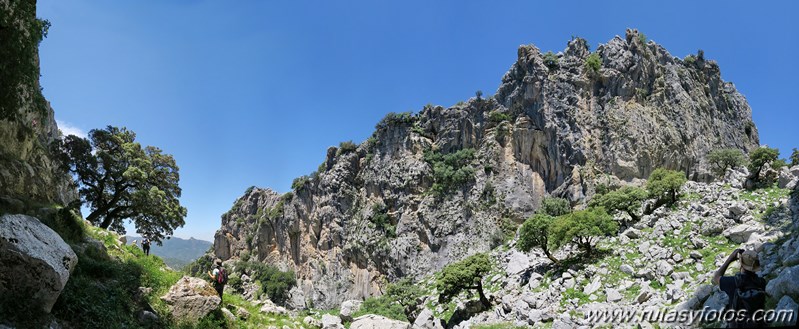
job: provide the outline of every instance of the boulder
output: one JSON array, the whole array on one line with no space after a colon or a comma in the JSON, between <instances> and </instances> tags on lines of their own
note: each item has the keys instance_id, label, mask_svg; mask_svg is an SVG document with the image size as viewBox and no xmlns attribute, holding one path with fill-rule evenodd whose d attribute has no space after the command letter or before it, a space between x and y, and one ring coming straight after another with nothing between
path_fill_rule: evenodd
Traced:
<instances>
[{"instance_id":1,"label":"boulder","mask_svg":"<svg viewBox=\"0 0 799 329\"><path fill-rule=\"evenodd\" d=\"M221 308L221 311L226 320L231 323L236 321L236 317L231 311L226 308L222 307L224 308Z\"/></svg>"},{"instance_id":2,"label":"boulder","mask_svg":"<svg viewBox=\"0 0 799 329\"><path fill-rule=\"evenodd\" d=\"M721 291L717 291L706 300L703 305L703 309L711 310L715 310L720 312L724 310L724 309L728 304L729 298L725 292Z\"/></svg>"},{"instance_id":3,"label":"boulder","mask_svg":"<svg viewBox=\"0 0 799 329\"><path fill-rule=\"evenodd\" d=\"M799 265L794 265L796 266L784 268L777 277L769 281L766 287L766 291L773 299L781 298L786 295L795 297L799 296L799 285L795 284L799 281Z\"/></svg>"},{"instance_id":4,"label":"boulder","mask_svg":"<svg viewBox=\"0 0 799 329\"><path fill-rule=\"evenodd\" d=\"M13 296L13 302L18 305L24 304L27 309L37 309L49 313L66 284L78 260L74 252L57 233L42 223L36 218L24 215L2 215L0 221L0 277L5 279L0 281L0 300L7 296ZM5 278L15 278L9 281Z\"/></svg>"},{"instance_id":5,"label":"boulder","mask_svg":"<svg viewBox=\"0 0 799 329\"><path fill-rule=\"evenodd\" d=\"M774 323L771 325L776 326L795 327L797 323L797 317L799 317L799 305L791 297L787 296L783 296L776 305L775 309L777 312L777 314L785 314L785 317Z\"/></svg>"},{"instance_id":6,"label":"boulder","mask_svg":"<svg viewBox=\"0 0 799 329\"><path fill-rule=\"evenodd\" d=\"M261 313L274 314L283 315L288 313L288 310L286 308L279 306L268 300L264 302L265 303L261 306L260 311Z\"/></svg>"},{"instance_id":7,"label":"boulder","mask_svg":"<svg viewBox=\"0 0 799 329\"><path fill-rule=\"evenodd\" d=\"M183 276L176 284L172 286L167 294L160 298L169 305L173 318L185 320L192 322L202 318L217 309L220 305L221 301L217 293L209 282L198 278Z\"/></svg>"},{"instance_id":8,"label":"boulder","mask_svg":"<svg viewBox=\"0 0 799 329\"><path fill-rule=\"evenodd\" d=\"M608 288L606 291L607 301L613 303L617 302L623 299L623 296L616 289Z\"/></svg>"},{"instance_id":9,"label":"boulder","mask_svg":"<svg viewBox=\"0 0 799 329\"><path fill-rule=\"evenodd\" d=\"M249 311L248 311L242 307L240 307L236 310L236 314L240 319L245 320L247 320L250 316L251 315Z\"/></svg>"},{"instance_id":10,"label":"boulder","mask_svg":"<svg viewBox=\"0 0 799 329\"><path fill-rule=\"evenodd\" d=\"M352 315L358 311L362 305L362 301L356 300L347 300L342 303L340 307L340 313L339 315L342 321L347 321L351 322L353 319Z\"/></svg>"},{"instance_id":11,"label":"boulder","mask_svg":"<svg viewBox=\"0 0 799 329\"><path fill-rule=\"evenodd\" d=\"M634 271L634 270L631 266L626 264L622 264L619 269L624 273L629 275L633 275Z\"/></svg>"},{"instance_id":12,"label":"boulder","mask_svg":"<svg viewBox=\"0 0 799 329\"><path fill-rule=\"evenodd\" d=\"M406 322L390 319L379 315L367 314L354 319L349 329L410 329L410 324Z\"/></svg>"},{"instance_id":13,"label":"boulder","mask_svg":"<svg viewBox=\"0 0 799 329\"><path fill-rule=\"evenodd\" d=\"M142 310L136 313L136 318L139 324L146 328L153 326L158 323L159 318L156 314L147 310Z\"/></svg>"},{"instance_id":14,"label":"boulder","mask_svg":"<svg viewBox=\"0 0 799 329\"><path fill-rule=\"evenodd\" d=\"M748 241L751 236L755 233L759 234L763 233L763 229L762 225L755 223L747 223L743 224L740 224L723 231L723 235L728 238L732 241L736 243L744 243Z\"/></svg>"},{"instance_id":15,"label":"boulder","mask_svg":"<svg viewBox=\"0 0 799 329\"><path fill-rule=\"evenodd\" d=\"M435 318L433 311L429 309L424 308L419 314L416 318L412 326L413 329L444 329L440 319Z\"/></svg>"},{"instance_id":16,"label":"boulder","mask_svg":"<svg viewBox=\"0 0 799 329\"><path fill-rule=\"evenodd\" d=\"M587 295L591 295L602 287L601 280L600 276L596 276L592 282L584 287L583 292Z\"/></svg>"},{"instance_id":17,"label":"boulder","mask_svg":"<svg viewBox=\"0 0 799 329\"><path fill-rule=\"evenodd\" d=\"M329 314L323 314L321 318L321 328L324 329L342 329L346 328L342 325L342 323L341 319L337 316L336 316Z\"/></svg>"},{"instance_id":18,"label":"boulder","mask_svg":"<svg viewBox=\"0 0 799 329\"><path fill-rule=\"evenodd\" d=\"M506 270L507 274L510 275L520 274L529 268L530 264L529 258L526 254L513 250L509 257Z\"/></svg>"},{"instance_id":19,"label":"boulder","mask_svg":"<svg viewBox=\"0 0 799 329\"><path fill-rule=\"evenodd\" d=\"M322 325L321 321L314 318L310 316L306 316L303 320L303 323L312 328L320 328L323 326Z\"/></svg>"}]
</instances>

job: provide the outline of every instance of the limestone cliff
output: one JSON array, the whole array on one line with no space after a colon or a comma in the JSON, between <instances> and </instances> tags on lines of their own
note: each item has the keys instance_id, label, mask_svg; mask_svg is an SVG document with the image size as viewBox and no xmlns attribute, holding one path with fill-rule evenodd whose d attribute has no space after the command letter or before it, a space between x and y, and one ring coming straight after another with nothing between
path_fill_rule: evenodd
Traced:
<instances>
[{"instance_id":1,"label":"limestone cliff","mask_svg":"<svg viewBox=\"0 0 799 329\"><path fill-rule=\"evenodd\" d=\"M705 155L714 148L731 147L747 151L758 145L758 136L746 99L728 82L722 81L718 65L700 54L679 59L633 30L628 30L625 38L616 37L591 54L584 39L575 38L561 54L543 54L534 46L520 46L516 63L507 71L495 96L486 98L478 97L451 107L427 106L416 115L390 115L380 122L371 138L358 146L331 147L318 172L295 181L294 191L282 196L268 189L250 188L222 218L222 226L215 236L214 255L226 261L244 256L295 270L300 288L293 291L292 304L300 307L310 301L317 307L336 307L341 301L379 294L382 283L402 277L424 275L475 252L487 251L504 241L507 231L535 211L544 196L552 194L569 198L576 203L593 193L594 185L607 179L633 180L647 177L657 166L681 170L696 181L709 178Z\"/></svg>"},{"instance_id":2,"label":"limestone cliff","mask_svg":"<svg viewBox=\"0 0 799 329\"><path fill-rule=\"evenodd\" d=\"M39 82L39 69L38 46L47 30L47 22L36 18L36 0L11 1L7 0L0 0L0 210L15 212L23 211L24 204L30 202L44 204L55 203L66 204L76 199L77 194L68 175L58 170L50 150L50 144L61 136L54 118L53 110L43 96Z\"/></svg>"}]
</instances>

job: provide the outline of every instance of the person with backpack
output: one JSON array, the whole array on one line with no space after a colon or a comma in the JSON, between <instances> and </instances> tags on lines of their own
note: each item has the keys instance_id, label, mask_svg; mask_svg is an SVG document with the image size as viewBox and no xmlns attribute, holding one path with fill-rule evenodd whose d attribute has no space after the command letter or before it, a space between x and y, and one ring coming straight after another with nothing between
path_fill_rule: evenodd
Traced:
<instances>
[{"instance_id":1,"label":"person with backpack","mask_svg":"<svg viewBox=\"0 0 799 329\"><path fill-rule=\"evenodd\" d=\"M148 255L149 257L150 247L150 242L149 238L145 237L144 237L141 243L142 247L142 249L147 257Z\"/></svg>"},{"instance_id":2,"label":"person with backpack","mask_svg":"<svg viewBox=\"0 0 799 329\"><path fill-rule=\"evenodd\" d=\"M214 283L214 287L218 294L220 298L220 303L223 298L223 291L224 287L228 280L228 276L225 269L222 265L221 259L215 259L215 267L212 272L209 270L208 274L212 279Z\"/></svg>"},{"instance_id":3,"label":"person with backpack","mask_svg":"<svg viewBox=\"0 0 799 329\"><path fill-rule=\"evenodd\" d=\"M765 291L766 283L765 279L758 276L756 272L760 270L760 264L756 250L749 250L737 249L730 255L724 263L714 274L712 282L729 296L728 309L738 312L744 312L742 317L737 317L732 321L728 322L728 328L750 328L765 327L766 323L763 319L754 318L755 312L759 310L762 318L766 295ZM731 263L738 259L740 263L740 272L733 276L723 276Z\"/></svg>"}]
</instances>

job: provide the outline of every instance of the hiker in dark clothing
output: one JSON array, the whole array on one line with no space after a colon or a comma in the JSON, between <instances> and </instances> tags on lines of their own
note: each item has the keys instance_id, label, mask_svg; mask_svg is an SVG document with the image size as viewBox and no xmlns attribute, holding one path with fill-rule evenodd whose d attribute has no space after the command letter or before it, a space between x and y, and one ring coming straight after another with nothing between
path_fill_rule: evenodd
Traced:
<instances>
[{"instance_id":1,"label":"hiker in dark clothing","mask_svg":"<svg viewBox=\"0 0 799 329\"><path fill-rule=\"evenodd\" d=\"M149 238L145 237L142 241L142 249L147 257L148 255L149 257L150 247L150 242Z\"/></svg>"},{"instance_id":2,"label":"hiker in dark clothing","mask_svg":"<svg viewBox=\"0 0 799 329\"><path fill-rule=\"evenodd\" d=\"M222 261L219 259L215 259L215 267L213 271L209 271L208 274L212 279L214 284L214 287L218 294L220 298L220 303L223 299L223 292L224 286L227 282L228 278L226 271L222 265Z\"/></svg>"},{"instance_id":3,"label":"hiker in dark clothing","mask_svg":"<svg viewBox=\"0 0 799 329\"><path fill-rule=\"evenodd\" d=\"M756 250L749 250L737 249L730 255L722 266L715 272L712 280L714 285L718 285L720 289L728 295L729 299L728 310L733 310L737 312L742 312L743 316L739 317L728 323L728 328L750 328L765 327L765 323L762 319L752 318L758 310L762 318L766 295L765 290L766 281L755 273L761 268ZM730 264L736 260L740 261L740 272L733 276L723 276Z\"/></svg>"}]
</instances>

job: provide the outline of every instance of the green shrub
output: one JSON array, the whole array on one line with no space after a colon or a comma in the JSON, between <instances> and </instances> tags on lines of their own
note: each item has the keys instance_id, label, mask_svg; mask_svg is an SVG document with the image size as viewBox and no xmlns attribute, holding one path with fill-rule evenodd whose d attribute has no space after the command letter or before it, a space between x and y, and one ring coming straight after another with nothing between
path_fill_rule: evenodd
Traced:
<instances>
[{"instance_id":1,"label":"green shrub","mask_svg":"<svg viewBox=\"0 0 799 329\"><path fill-rule=\"evenodd\" d=\"M590 73L597 74L599 73L601 66L601 59L598 53L592 53L586 58L585 63L586 68L588 69Z\"/></svg>"},{"instance_id":2,"label":"green shrub","mask_svg":"<svg viewBox=\"0 0 799 329\"><path fill-rule=\"evenodd\" d=\"M548 67L550 70L554 70L558 68L558 56L551 51L548 51L543 57L543 61L544 65Z\"/></svg>"},{"instance_id":3,"label":"green shrub","mask_svg":"<svg viewBox=\"0 0 799 329\"><path fill-rule=\"evenodd\" d=\"M638 36L638 41L643 45L647 43L647 37L644 33L640 32L639 31L637 38Z\"/></svg>"},{"instance_id":4,"label":"green shrub","mask_svg":"<svg viewBox=\"0 0 799 329\"><path fill-rule=\"evenodd\" d=\"M388 210L386 206L381 204L375 204L372 209L372 216L370 220L375 226L378 230L384 233L386 238L392 238L396 237L396 227L393 223L392 218L388 214Z\"/></svg>"},{"instance_id":5,"label":"green shrub","mask_svg":"<svg viewBox=\"0 0 799 329\"><path fill-rule=\"evenodd\" d=\"M511 120L511 116L504 112L502 112L498 110L495 110L488 113L488 120L493 123L497 124L504 121L509 121Z\"/></svg>"},{"instance_id":6,"label":"green shrub","mask_svg":"<svg viewBox=\"0 0 799 329\"><path fill-rule=\"evenodd\" d=\"M780 170L784 167L788 166L788 164L786 160L781 158L778 158L772 162L771 167L775 170L779 171Z\"/></svg>"},{"instance_id":7,"label":"green shrub","mask_svg":"<svg viewBox=\"0 0 799 329\"><path fill-rule=\"evenodd\" d=\"M764 147L760 147L752 152L750 155L750 162L748 168L751 176L755 181L759 180L760 173L762 169L767 163L771 163L777 159L779 155L779 150L775 148Z\"/></svg>"},{"instance_id":8,"label":"green shrub","mask_svg":"<svg viewBox=\"0 0 799 329\"><path fill-rule=\"evenodd\" d=\"M733 169L745 165L746 161L746 158L742 151L738 149L729 148L727 149L720 149L711 151L708 155L708 161L712 166L714 171L717 175L722 176L726 173L727 169Z\"/></svg>"},{"instance_id":9,"label":"green shrub","mask_svg":"<svg viewBox=\"0 0 799 329\"><path fill-rule=\"evenodd\" d=\"M393 319L413 323L418 313L421 299L424 294L419 285L414 282L409 278L404 278L392 284L387 285L384 295L380 296L367 298L364 302L359 310L353 314L353 318L367 314L375 314L384 316Z\"/></svg>"},{"instance_id":10,"label":"green shrub","mask_svg":"<svg viewBox=\"0 0 799 329\"><path fill-rule=\"evenodd\" d=\"M550 227L556 218L546 214L537 214L527 219L524 223L523 223L519 232L519 238L516 246L520 251L529 252L532 248L537 247L542 249L547 257L554 263L560 262L550 253L549 242Z\"/></svg>"},{"instance_id":11,"label":"green shrub","mask_svg":"<svg viewBox=\"0 0 799 329\"><path fill-rule=\"evenodd\" d=\"M565 215L556 218L549 227L550 230L549 241L554 246L559 248L569 243L573 243L586 252L586 254L591 255L595 244L600 238L616 234L618 230L618 225L608 213L602 207L592 207L587 209L578 211Z\"/></svg>"},{"instance_id":12,"label":"green shrub","mask_svg":"<svg viewBox=\"0 0 799 329\"><path fill-rule=\"evenodd\" d=\"M383 295L384 296L370 297L363 301L360 309L353 314L353 318L368 314L374 314L383 316L392 319L402 321L408 321L403 306L396 301L387 296Z\"/></svg>"},{"instance_id":13,"label":"green shrub","mask_svg":"<svg viewBox=\"0 0 799 329\"><path fill-rule=\"evenodd\" d=\"M284 305L288 297L288 293L291 288L296 285L296 279L293 271L280 271L277 267L259 262L240 262L236 263L236 268L241 269L242 273L246 273L252 278L260 283L262 288L262 292L267 294L270 300L279 305Z\"/></svg>"},{"instance_id":14,"label":"green shrub","mask_svg":"<svg viewBox=\"0 0 799 329\"><path fill-rule=\"evenodd\" d=\"M641 208L643 201L647 199L648 193L643 189L637 187L625 186L617 190L606 193L606 194L597 196L590 201L589 205L597 207L602 207L611 212L623 212L629 215L633 222L638 221L640 217L638 214Z\"/></svg>"},{"instance_id":15,"label":"green shrub","mask_svg":"<svg viewBox=\"0 0 799 329\"><path fill-rule=\"evenodd\" d=\"M484 253L480 253L468 257L458 262L445 266L439 274L436 280L436 288L439 293L439 302L443 303L460 294L462 291L473 290L478 293L481 302L486 308L490 307L490 303L484 294L482 280L490 271L492 266L488 255Z\"/></svg>"},{"instance_id":16,"label":"green shrub","mask_svg":"<svg viewBox=\"0 0 799 329\"><path fill-rule=\"evenodd\" d=\"M475 96L478 101L482 100L483 92L481 90L477 90L475 93Z\"/></svg>"},{"instance_id":17,"label":"green shrub","mask_svg":"<svg viewBox=\"0 0 799 329\"><path fill-rule=\"evenodd\" d=\"M339 156L356 151L358 146L351 141L344 141L346 142L341 142L337 151L337 156Z\"/></svg>"},{"instance_id":18,"label":"green shrub","mask_svg":"<svg viewBox=\"0 0 799 329\"><path fill-rule=\"evenodd\" d=\"M646 184L646 188L649 193L650 197L654 198L660 201L659 204L675 204L679 196L679 192L682 186L687 180L685 176L682 172L658 168L651 173Z\"/></svg>"},{"instance_id":19,"label":"green shrub","mask_svg":"<svg viewBox=\"0 0 799 329\"><path fill-rule=\"evenodd\" d=\"M295 191L299 191L307 186L310 181L310 177L306 175L295 178L292 183L292 189Z\"/></svg>"},{"instance_id":20,"label":"green shrub","mask_svg":"<svg viewBox=\"0 0 799 329\"><path fill-rule=\"evenodd\" d=\"M432 166L434 182L432 187L432 191L439 196L456 188L460 187L473 180L474 176L474 169L470 164L475 157L475 153L474 149L463 149L453 153L445 154L430 151L425 152L424 159Z\"/></svg>"},{"instance_id":21,"label":"green shrub","mask_svg":"<svg viewBox=\"0 0 799 329\"><path fill-rule=\"evenodd\" d=\"M799 165L799 149L795 148L793 148L792 153L790 157L790 165L791 167Z\"/></svg>"},{"instance_id":22,"label":"green shrub","mask_svg":"<svg viewBox=\"0 0 799 329\"><path fill-rule=\"evenodd\" d=\"M392 126L410 126L416 121L411 112L404 112L400 113L390 112L375 126L376 130L384 130Z\"/></svg>"},{"instance_id":23,"label":"green shrub","mask_svg":"<svg viewBox=\"0 0 799 329\"><path fill-rule=\"evenodd\" d=\"M688 55L684 58L684 62L690 65L693 65L696 61L696 57L693 55Z\"/></svg>"},{"instance_id":24,"label":"green shrub","mask_svg":"<svg viewBox=\"0 0 799 329\"><path fill-rule=\"evenodd\" d=\"M563 215L570 213L572 209L569 201L563 198L553 197L545 197L542 201L541 207L536 211L539 213L546 214L555 217Z\"/></svg>"}]
</instances>

